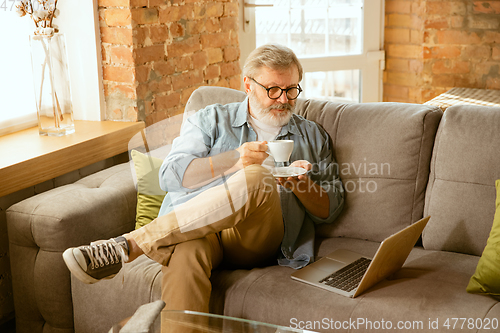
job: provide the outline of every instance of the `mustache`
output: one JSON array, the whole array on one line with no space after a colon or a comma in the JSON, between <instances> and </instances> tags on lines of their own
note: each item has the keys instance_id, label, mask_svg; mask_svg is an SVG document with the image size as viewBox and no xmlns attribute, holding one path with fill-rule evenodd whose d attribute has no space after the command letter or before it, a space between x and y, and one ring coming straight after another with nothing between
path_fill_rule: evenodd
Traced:
<instances>
[{"instance_id":1,"label":"mustache","mask_svg":"<svg viewBox=\"0 0 500 333\"><path fill-rule=\"evenodd\" d=\"M273 109L284 110L292 111L293 110L293 106L291 104L287 103L281 103L277 104L274 104L264 110L269 111Z\"/></svg>"}]
</instances>

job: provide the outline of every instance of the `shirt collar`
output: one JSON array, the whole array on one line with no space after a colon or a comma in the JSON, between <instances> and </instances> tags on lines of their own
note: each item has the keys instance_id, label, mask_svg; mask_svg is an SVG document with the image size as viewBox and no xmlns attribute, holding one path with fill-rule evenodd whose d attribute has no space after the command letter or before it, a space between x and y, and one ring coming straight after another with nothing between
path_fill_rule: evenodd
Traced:
<instances>
[{"instance_id":1,"label":"shirt collar","mask_svg":"<svg viewBox=\"0 0 500 333\"><path fill-rule=\"evenodd\" d=\"M248 95L243 102L239 105L236 116L233 121L232 126L235 127L240 127L247 123L248 112ZM286 125L282 127L278 137L282 137L287 135L289 133L297 135L302 136L302 134L299 129L297 125L297 120L299 120L295 114L293 114L289 121Z\"/></svg>"}]
</instances>

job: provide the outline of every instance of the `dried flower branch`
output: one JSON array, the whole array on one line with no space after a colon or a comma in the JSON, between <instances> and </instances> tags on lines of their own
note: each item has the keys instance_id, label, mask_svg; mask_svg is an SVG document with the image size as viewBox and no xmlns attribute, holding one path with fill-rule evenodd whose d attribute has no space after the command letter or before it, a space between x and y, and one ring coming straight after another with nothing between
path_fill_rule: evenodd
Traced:
<instances>
[{"instance_id":1,"label":"dried flower branch","mask_svg":"<svg viewBox=\"0 0 500 333\"><path fill-rule=\"evenodd\" d=\"M59 14L59 10L56 8L58 0L20 0L16 6L18 15L21 17L28 15L31 17L36 27L35 31L35 35L52 35L58 31L57 27L53 23L53 19ZM34 9L34 3L36 8L37 10Z\"/></svg>"}]
</instances>

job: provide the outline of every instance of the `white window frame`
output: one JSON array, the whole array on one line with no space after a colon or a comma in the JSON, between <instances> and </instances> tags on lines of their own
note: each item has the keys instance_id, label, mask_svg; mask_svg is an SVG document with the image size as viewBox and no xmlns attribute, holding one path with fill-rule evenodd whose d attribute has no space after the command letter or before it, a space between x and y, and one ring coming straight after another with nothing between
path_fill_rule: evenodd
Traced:
<instances>
[{"instance_id":1,"label":"white window frame","mask_svg":"<svg viewBox=\"0 0 500 333\"><path fill-rule=\"evenodd\" d=\"M65 36L69 70L74 119L79 120L85 120L100 121L105 119L105 103L102 76L102 59L97 0L88 1L70 0L58 1L59 16L53 20ZM13 77L3 78L0 84L2 97L4 105L0 108L0 112L8 112L12 113L12 118L0 124L0 136L37 125L36 107L33 90L33 81L30 55L23 54L18 63L1 64L19 68L19 74ZM23 47L23 52L29 52L29 36L34 30L34 24L30 17L17 17L19 26L2 26L1 15L12 15L17 16L15 6L11 7L13 0L6 0L7 10L0 9L0 29L6 34L17 34L16 45L3 45L14 53L19 52L19 45ZM32 101L25 101L23 107L31 107L33 112L25 116L15 117L15 110L20 106L15 100L5 105L5 101L13 94L11 89L26 89L26 97ZM3 57L0 53L0 63ZM5 0L0 0L1 4Z\"/></svg>"},{"instance_id":2,"label":"white window frame","mask_svg":"<svg viewBox=\"0 0 500 333\"><path fill-rule=\"evenodd\" d=\"M385 53L383 49L384 7L384 0L364 0L363 49L361 54L341 56L313 57L299 57L305 73L306 72L314 72L352 70L360 70L361 75L360 82L360 102L381 102L383 99L383 71L385 67ZM255 23L255 13L254 0L240 0L240 48L241 54L240 63L242 68L249 53L256 48ZM267 3L272 4L273 1L269 0Z\"/></svg>"}]
</instances>

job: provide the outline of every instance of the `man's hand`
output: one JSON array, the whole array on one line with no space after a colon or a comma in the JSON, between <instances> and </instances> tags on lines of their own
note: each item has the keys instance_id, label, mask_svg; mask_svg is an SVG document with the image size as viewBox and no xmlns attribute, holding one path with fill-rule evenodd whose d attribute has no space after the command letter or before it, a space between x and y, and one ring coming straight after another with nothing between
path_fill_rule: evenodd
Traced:
<instances>
[{"instance_id":1,"label":"man's hand","mask_svg":"<svg viewBox=\"0 0 500 333\"><path fill-rule=\"evenodd\" d=\"M292 191L302 203L309 212L320 218L327 218L329 214L329 200L327 192L320 186L314 182L305 174L294 177L283 177L277 178L277 182L284 187L292 190ZM289 166L294 167L300 167L305 169L308 171L312 169L312 164L304 160L299 160L294 162Z\"/></svg>"},{"instance_id":2,"label":"man's hand","mask_svg":"<svg viewBox=\"0 0 500 333\"><path fill-rule=\"evenodd\" d=\"M266 152L268 147L267 146L267 141L257 142L248 142L243 144L238 148L236 149L240 155L238 163L239 167L244 168L248 166L253 164L257 164L261 165L265 159L269 156Z\"/></svg>"},{"instance_id":3,"label":"man's hand","mask_svg":"<svg viewBox=\"0 0 500 333\"><path fill-rule=\"evenodd\" d=\"M277 178L277 182L285 188L294 189L298 188L299 184L304 189L310 181L309 177L305 175L301 175L293 177L283 177ZM308 171L312 169L312 164L305 160L297 160L290 164L290 167L299 167L304 169Z\"/></svg>"}]
</instances>

